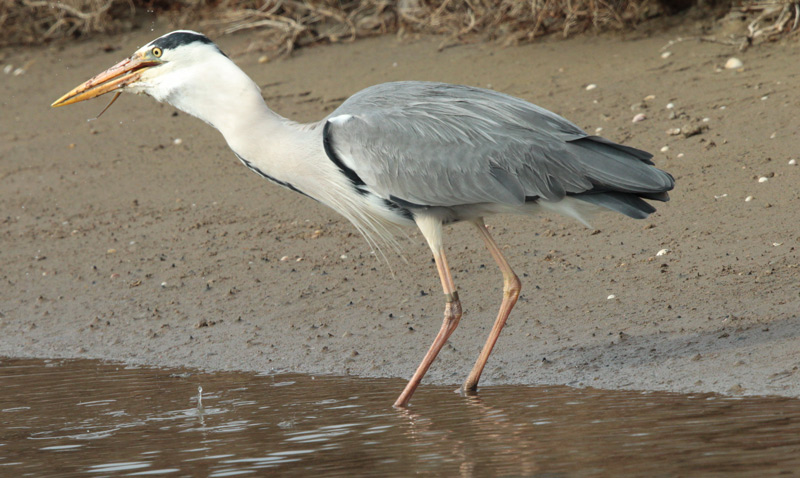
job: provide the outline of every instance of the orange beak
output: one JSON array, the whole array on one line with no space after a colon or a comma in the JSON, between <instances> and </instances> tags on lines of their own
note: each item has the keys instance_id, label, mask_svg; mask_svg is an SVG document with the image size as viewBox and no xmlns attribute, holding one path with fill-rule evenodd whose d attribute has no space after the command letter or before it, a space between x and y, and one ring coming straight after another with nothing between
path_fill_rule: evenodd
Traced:
<instances>
[{"instance_id":1,"label":"orange beak","mask_svg":"<svg viewBox=\"0 0 800 478\"><path fill-rule=\"evenodd\" d=\"M93 98L112 91L118 90L138 80L143 72L147 69L160 64L161 62L143 58L138 55L120 62L75 88L54 102L50 107L57 107L72 104Z\"/></svg>"}]
</instances>

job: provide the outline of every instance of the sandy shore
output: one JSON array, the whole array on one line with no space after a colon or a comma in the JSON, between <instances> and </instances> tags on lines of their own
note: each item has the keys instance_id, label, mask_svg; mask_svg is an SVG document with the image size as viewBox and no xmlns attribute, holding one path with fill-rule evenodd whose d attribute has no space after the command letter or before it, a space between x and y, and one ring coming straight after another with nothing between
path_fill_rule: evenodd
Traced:
<instances>
[{"instance_id":1,"label":"sandy shore","mask_svg":"<svg viewBox=\"0 0 800 478\"><path fill-rule=\"evenodd\" d=\"M218 43L260 86L272 109L299 121L316 121L357 90L379 82L404 79L433 80L489 87L530 100L610 139L654 152L657 166L672 173L678 182L671 201L644 222L610 214L600 217L592 230L558 217L494 217L488 221L523 282L523 294L487 368L482 383L559 384L612 388L800 396L800 259L800 167L787 164L798 154L798 43L768 44L740 53L727 45L687 40L662 49L679 34L670 31L635 40L589 37L510 48L484 44L437 49L442 39L388 37L300 50L293 58L259 63L245 36L223 37ZM237 162L218 133L201 122L145 97L124 96L98 120L90 121L107 104L102 99L51 111L52 100L163 32L141 32L58 47L0 50L2 65L27 66L24 75L0 74L0 221L0 356L91 357L168 366L409 377L440 326L443 301L428 249L418 231L398 239L406 257L377 258L351 225L324 206L260 179ZM502 278L479 240L465 224L446 230L450 261L465 310L462 323L426 378L428 382L460 384L470 368L491 325L502 294ZM721 69L731 55L744 62L743 70ZM631 122L641 112L646 120Z\"/></svg>"}]
</instances>

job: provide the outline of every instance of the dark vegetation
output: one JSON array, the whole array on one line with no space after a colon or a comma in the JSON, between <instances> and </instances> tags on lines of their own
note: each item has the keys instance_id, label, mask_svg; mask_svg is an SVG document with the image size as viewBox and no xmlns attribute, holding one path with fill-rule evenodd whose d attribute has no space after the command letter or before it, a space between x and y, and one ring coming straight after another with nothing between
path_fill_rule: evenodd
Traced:
<instances>
[{"instance_id":1,"label":"dark vegetation","mask_svg":"<svg viewBox=\"0 0 800 478\"><path fill-rule=\"evenodd\" d=\"M590 32L635 30L650 21L687 18L711 23L722 18L734 17L743 24L741 37L735 40L746 46L755 42L791 34L796 31L800 12L799 0L779 0L768 3L747 1L741 3L730 0L377 0L66 0L5 0L0 3L0 46L17 45L32 45L99 34L117 33L150 26L157 19L178 28L195 27L213 35L249 30L254 32L253 47L289 52L296 48L319 43L347 41L362 37L386 34L428 33L442 35L446 44L485 40L511 44L529 42L543 35L570 35Z\"/></svg>"}]
</instances>

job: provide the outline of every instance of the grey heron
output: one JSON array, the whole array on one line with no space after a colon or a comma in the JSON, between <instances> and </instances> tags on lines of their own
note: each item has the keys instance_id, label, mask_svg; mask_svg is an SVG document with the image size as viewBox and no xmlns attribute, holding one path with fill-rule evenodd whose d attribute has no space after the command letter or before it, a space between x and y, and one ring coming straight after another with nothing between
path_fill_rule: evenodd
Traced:
<instances>
[{"instance_id":1,"label":"grey heron","mask_svg":"<svg viewBox=\"0 0 800 478\"><path fill-rule=\"evenodd\" d=\"M133 55L82 84L51 104L56 108L113 92L144 93L202 120L219 130L236 156L250 169L274 182L323 203L348 218L370 243L389 239L397 226L417 226L431 249L445 297L444 321L430 348L394 405L404 407L462 317L461 303L446 258L442 232L443 225L461 221L472 222L502 273L504 286L500 310L479 356L462 389L474 390L499 335L520 294L521 283L487 229L483 217L497 213L533 214L543 210L570 216L586 224L593 212L609 210L642 220L656 209L643 199L666 201L675 181L671 175L653 166L650 153L588 134L563 117L521 99L490 90L450 84L412 81L379 84L355 93L322 121L303 125L282 117L267 107L256 84L204 34L181 29L161 36L136 51Z\"/></svg>"}]
</instances>

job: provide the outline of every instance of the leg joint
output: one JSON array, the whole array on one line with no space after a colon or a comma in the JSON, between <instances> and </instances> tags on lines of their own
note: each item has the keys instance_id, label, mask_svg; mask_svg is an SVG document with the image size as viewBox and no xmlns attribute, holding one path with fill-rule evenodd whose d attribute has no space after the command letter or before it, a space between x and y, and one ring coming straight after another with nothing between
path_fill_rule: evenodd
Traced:
<instances>
[{"instance_id":1,"label":"leg joint","mask_svg":"<svg viewBox=\"0 0 800 478\"><path fill-rule=\"evenodd\" d=\"M452 293L445 293L446 302L449 303L460 302L459 297L457 291L453 291Z\"/></svg>"},{"instance_id":2,"label":"leg joint","mask_svg":"<svg viewBox=\"0 0 800 478\"><path fill-rule=\"evenodd\" d=\"M510 276L504 282L504 295L507 297L512 297L510 296L518 297L520 293L521 289L521 282L515 273Z\"/></svg>"},{"instance_id":3,"label":"leg joint","mask_svg":"<svg viewBox=\"0 0 800 478\"><path fill-rule=\"evenodd\" d=\"M445 323L450 323L453 328L458 324L462 315L462 309L460 301L457 292L454 291L452 294L448 294L448 300L446 303L444 315L445 315Z\"/></svg>"}]
</instances>

